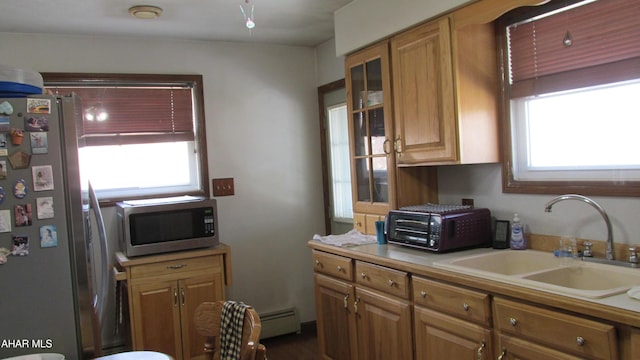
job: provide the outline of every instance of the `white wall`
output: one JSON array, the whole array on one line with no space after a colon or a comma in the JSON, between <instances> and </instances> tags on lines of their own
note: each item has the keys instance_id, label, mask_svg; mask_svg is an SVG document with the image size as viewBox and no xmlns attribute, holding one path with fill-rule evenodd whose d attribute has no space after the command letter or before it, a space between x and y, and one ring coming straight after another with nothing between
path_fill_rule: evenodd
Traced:
<instances>
[{"instance_id":1,"label":"white wall","mask_svg":"<svg viewBox=\"0 0 640 360\"><path fill-rule=\"evenodd\" d=\"M336 51L338 55L346 54L413 25L431 18L466 3L471 1L469 0L356 0L337 10L334 15L335 27Z\"/></svg>"},{"instance_id":2,"label":"white wall","mask_svg":"<svg viewBox=\"0 0 640 360\"><path fill-rule=\"evenodd\" d=\"M603 241L607 238L605 222L595 209L584 203L574 200L561 202L554 205L551 213L544 212L544 205L556 195L535 195L502 193L502 181L500 164L481 164L483 165L442 166L438 168L439 190L440 202L459 204L462 198L474 198L476 206L489 208L496 219L511 220L514 212L518 213L522 221L527 224L528 232L539 234L558 235L570 234L580 238ZM616 244L640 244L640 222L637 217L640 212L640 199L633 198L593 196L592 198L605 209L612 223L614 240Z\"/></svg>"},{"instance_id":3,"label":"white wall","mask_svg":"<svg viewBox=\"0 0 640 360\"><path fill-rule=\"evenodd\" d=\"M316 47L317 69L317 85L320 86L345 78L345 69L344 56L340 56L336 55L335 43L335 39L331 39Z\"/></svg>"},{"instance_id":4,"label":"white wall","mask_svg":"<svg viewBox=\"0 0 640 360\"><path fill-rule=\"evenodd\" d=\"M210 178L234 177L236 196L218 198L221 241L230 245L232 250L233 284L228 290L228 297L253 304L260 313L294 306L299 309L302 322L315 319L311 258L306 242L324 229L320 151L318 131L315 51L311 48L230 43L73 36L60 36L0 33L0 42L3 46L0 63L31 68L41 72L185 73L203 75ZM115 237L115 222L112 209L107 209L109 233Z\"/></svg>"}]
</instances>

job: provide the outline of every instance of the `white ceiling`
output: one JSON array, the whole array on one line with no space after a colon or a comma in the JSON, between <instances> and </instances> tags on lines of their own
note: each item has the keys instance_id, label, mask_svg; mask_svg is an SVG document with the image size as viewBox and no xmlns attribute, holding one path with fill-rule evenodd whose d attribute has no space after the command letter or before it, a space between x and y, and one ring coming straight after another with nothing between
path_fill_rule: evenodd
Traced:
<instances>
[{"instance_id":1,"label":"white ceiling","mask_svg":"<svg viewBox=\"0 0 640 360\"><path fill-rule=\"evenodd\" d=\"M250 0L254 7L255 27L251 32L246 28L240 6L246 0L41 0L0 0L0 32L44 33L90 35L159 37L198 40L209 40L251 42L305 46L316 46L334 37L334 12L352 0ZM153 5L161 7L164 11L160 18L151 20L141 20L131 17L128 13L128 8L135 5Z\"/></svg>"}]
</instances>

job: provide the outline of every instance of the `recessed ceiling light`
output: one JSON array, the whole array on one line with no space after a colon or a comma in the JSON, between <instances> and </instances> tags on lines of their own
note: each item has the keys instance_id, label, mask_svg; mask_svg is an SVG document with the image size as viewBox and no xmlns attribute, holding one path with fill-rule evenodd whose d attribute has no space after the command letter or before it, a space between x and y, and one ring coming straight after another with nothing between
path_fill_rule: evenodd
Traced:
<instances>
[{"instance_id":1,"label":"recessed ceiling light","mask_svg":"<svg viewBox=\"0 0 640 360\"><path fill-rule=\"evenodd\" d=\"M140 5L129 8L129 14L139 19L153 19L157 18L161 15L163 10L160 7L148 5Z\"/></svg>"}]
</instances>

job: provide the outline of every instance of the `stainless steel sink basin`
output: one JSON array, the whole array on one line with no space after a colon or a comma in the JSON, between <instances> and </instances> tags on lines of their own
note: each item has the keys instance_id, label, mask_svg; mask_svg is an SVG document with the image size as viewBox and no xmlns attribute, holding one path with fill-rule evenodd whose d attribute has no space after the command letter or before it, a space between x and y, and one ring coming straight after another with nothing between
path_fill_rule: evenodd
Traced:
<instances>
[{"instance_id":1,"label":"stainless steel sink basin","mask_svg":"<svg viewBox=\"0 0 640 360\"><path fill-rule=\"evenodd\" d=\"M552 291L558 293L573 295L590 298L601 298L623 293L632 287L640 284L640 269L634 269L596 263L588 263L578 260L563 259L555 257L551 253L532 250L503 250L500 251L434 262L435 267L536 289Z\"/></svg>"}]
</instances>

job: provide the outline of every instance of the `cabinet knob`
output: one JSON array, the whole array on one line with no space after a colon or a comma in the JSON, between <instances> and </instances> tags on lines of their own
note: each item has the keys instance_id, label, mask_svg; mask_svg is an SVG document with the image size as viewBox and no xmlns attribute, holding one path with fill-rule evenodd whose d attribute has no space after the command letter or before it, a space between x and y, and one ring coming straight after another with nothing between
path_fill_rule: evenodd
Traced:
<instances>
[{"instance_id":1,"label":"cabinet knob","mask_svg":"<svg viewBox=\"0 0 640 360\"><path fill-rule=\"evenodd\" d=\"M361 278L364 279L368 278L367 277L367 276L363 271L361 274Z\"/></svg>"},{"instance_id":2,"label":"cabinet knob","mask_svg":"<svg viewBox=\"0 0 640 360\"><path fill-rule=\"evenodd\" d=\"M464 303L463 306L464 311L467 312L470 310L470 306L466 303Z\"/></svg>"},{"instance_id":3,"label":"cabinet knob","mask_svg":"<svg viewBox=\"0 0 640 360\"><path fill-rule=\"evenodd\" d=\"M388 280L388 283L390 287L393 287L395 284L396 283L392 280Z\"/></svg>"},{"instance_id":4,"label":"cabinet knob","mask_svg":"<svg viewBox=\"0 0 640 360\"><path fill-rule=\"evenodd\" d=\"M337 271L340 272L344 269L339 265L337 267Z\"/></svg>"},{"instance_id":5,"label":"cabinet knob","mask_svg":"<svg viewBox=\"0 0 640 360\"><path fill-rule=\"evenodd\" d=\"M584 346L584 345L586 341L583 337L579 336L577 336L576 341L577 345L580 346Z\"/></svg>"},{"instance_id":6,"label":"cabinet knob","mask_svg":"<svg viewBox=\"0 0 640 360\"><path fill-rule=\"evenodd\" d=\"M420 296L423 298L426 298L427 294L427 292L423 290L420 292Z\"/></svg>"},{"instance_id":7,"label":"cabinet knob","mask_svg":"<svg viewBox=\"0 0 640 360\"><path fill-rule=\"evenodd\" d=\"M509 322L511 326L515 327L515 325L516 327L518 323L517 319L513 318L510 318Z\"/></svg>"},{"instance_id":8,"label":"cabinet knob","mask_svg":"<svg viewBox=\"0 0 640 360\"><path fill-rule=\"evenodd\" d=\"M322 265L321 264L321 263L317 258L315 261L315 265L318 266Z\"/></svg>"}]
</instances>

